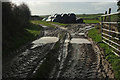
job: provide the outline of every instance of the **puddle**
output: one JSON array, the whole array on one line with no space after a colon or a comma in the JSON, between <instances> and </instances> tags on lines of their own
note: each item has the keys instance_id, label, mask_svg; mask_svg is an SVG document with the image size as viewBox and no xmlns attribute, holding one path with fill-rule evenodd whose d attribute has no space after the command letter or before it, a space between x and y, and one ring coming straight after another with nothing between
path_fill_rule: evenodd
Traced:
<instances>
[{"instance_id":1,"label":"puddle","mask_svg":"<svg viewBox=\"0 0 120 80\"><path fill-rule=\"evenodd\" d=\"M40 44L36 44L32 45L31 49L36 48L36 47L46 45L42 43L38 43Z\"/></svg>"},{"instance_id":2,"label":"puddle","mask_svg":"<svg viewBox=\"0 0 120 80\"><path fill-rule=\"evenodd\" d=\"M51 43L55 43L60 39L57 37L42 37L32 42L33 44L34 45L30 48L32 49L39 46L43 46L44 44Z\"/></svg>"},{"instance_id":3,"label":"puddle","mask_svg":"<svg viewBox=\"0 0 120 80\"><path fill-rule=\"evenodd\" d=\"M75 33L72 33L71 36L75 36L76 34L79 35L86 35L83 33L77 33L79 34Z\"/></svg>"},{"instance_id":4,"label":"puddle","mask_svg":"<svg viewBox=\"0 0 120 80\"><path fill-rule=\"evenodd\" d=\"M74 43L83 44L84 43L91 44L91 42L86 39L80 38L75 38L71 39L70 43Z\"/></svg>"},{"instance_id":5,"label":"puddle","mask_svg":"<svg viewBox=\"0 0 120 80\"><path fill-rule=\"evenodd\" d=\"M83 33L79 33L79 35L86 35Z\"/></svg>"},{"instance_id":6,"label":"puddle","mask_svg":"<svg viewBox=\"0 0 120 80\"><path fill-rule=\"evenodd\" d=\"M45 43L43 44L50 43L54 43L58 41L60 39L56 37L42 37L32 42L34 44Z\"/></svg>"},{"instance_id":7,"label":"puddle","mask_svg":"<svg viewBox=\"0 0 120 80\"><path fill-rule=\"evenodd\" d=\"M47 26L42 26L43 28L47 28Z\"/></svg>"},{"instance_id":8,"label":"puddle","mask_svg":"<svg viewBox=\"0 0 120 80\"><path fill-rule=\"evenodd\" d=\"M66 43L70 42L70 40L66 39L65 42Z\"/></svg>"}]
</instances>

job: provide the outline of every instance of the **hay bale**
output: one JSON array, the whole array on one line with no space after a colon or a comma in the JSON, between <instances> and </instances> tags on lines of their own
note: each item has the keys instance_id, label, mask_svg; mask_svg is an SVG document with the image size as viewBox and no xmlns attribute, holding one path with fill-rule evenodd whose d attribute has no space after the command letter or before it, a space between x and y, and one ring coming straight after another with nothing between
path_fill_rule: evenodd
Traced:
<instances>
[{"instance_id":1,"label":"hay bale","mask_svg":"<svg viewBox=\"0 0 120 80\"><path fill-rule=\"evenodd\" d=\"M74 13L70 13L68 14L69 16L69 23L76 23L76 15Z\"/></svg>"},{"instance_id":2,"label":"hay bale","mask_svg":"<svg viewBox=\"0 0 120 80\"><path fill-rule=\"evenodd\" d=\"M62 14L61 18L62 16L62 18L61 22L64 23L68 23L68 18L70 17L66 14Z\"/></svg>"},{"instance_id":3,"label":"hay bale","mask_svg":"<svg viewBox=\"0 0 120 80\"><path fill-rule=\"evenodd\" d=\"M76 22L79 23L83 23L83 19L76 19Z\"/></svg>"}]
</instances>

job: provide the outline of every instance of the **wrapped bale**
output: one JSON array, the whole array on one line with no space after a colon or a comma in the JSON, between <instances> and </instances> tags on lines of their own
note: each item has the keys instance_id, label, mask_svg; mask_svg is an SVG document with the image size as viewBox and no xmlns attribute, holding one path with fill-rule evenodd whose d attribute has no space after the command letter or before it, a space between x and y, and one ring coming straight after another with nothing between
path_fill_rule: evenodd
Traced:
<instances>
[{"instance_id":1,"label":"wrapped bale","mask_svg":"<svg viewBox=\"0 0 120 80\"><path fill-rule=\"evenodd\" d=\"M79 19L81 18L75 20L77 21L75 22L79 23L83 23L83 19Z\"/></svg>"},{"instance_id":2,"label":"wrapped bale","mask_svg":"<svg viewBox=\"0 0 120 80\"><path fill-rule=\"evenodd\" d=\"M64 14L60 17L62 17L61 22L64 23L68 23L68 18L70 17L66 14Z\"/></svg>"},{"instance_id":3,"label":"wrapped bale","mask_svg":"<svg viewBox=\"0 0 120 80\"><path fill-rule=\"evenodd\" d=\"M61 22L61 16L62 15L58 14L54 16L54 18L53 22Z\"/></svg>"},{"instance_id":4,"label":"wrapped bale","mask_svg":"<svg viewBox=\"0 0 120 80\"><path fill-rule=\"evenodd\" d=\"M70 13L69 16L69 23L76 23L76 15L74 13Z\"/></svg>"}]
</instances>

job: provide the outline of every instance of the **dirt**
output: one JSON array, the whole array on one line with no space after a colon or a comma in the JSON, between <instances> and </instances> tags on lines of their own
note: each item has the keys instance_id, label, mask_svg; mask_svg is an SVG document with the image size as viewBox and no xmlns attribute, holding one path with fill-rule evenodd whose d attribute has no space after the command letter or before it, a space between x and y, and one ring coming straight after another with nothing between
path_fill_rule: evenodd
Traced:
<instances>
[{"instance_id":1,"label":"dirt","mask_svg":"<svg viewBox=\"0 0 120 80\"><path fill-rule=\"evenodd\" d=\"M15 77L22 78L35 78L34 76L37 71L42 65L47 57L46 55L48 54L52 56L54 53L54 56L59 56L54 60L59 60L55 63L51 63L51 65L54 64L54 67L51 68L49 75L47 75L44 77L51 78L75 78L73 79L82 78L106 78L106 79L110 78L114 78L114 74L112 70L111 66L103 57L98 47L89 40L87 38L85 35L85 31L95 25L81 24L71 24L73 25L68 25L67 28L61 27L62 28L58 28L61 26L56 26L56 28L48 28L44 30L43 38L44 37L58 37L60 42L59 49L55 52L53 51L55 46L55 43L57 42L52 43L40 44L37 47L31 48L32 46L26 49L25 50L25 51L20 52L20 54L14 58L14 60L10 62L12 64L3 67L3 75L2 73L3 78ZM63 33L66 35L62 38L60 38L60 36ZM52 55L48 53L52 51ZM51 67L49 64L47 67ZM32 43L29 44L33 45ZM50 62L48 61L47 61L48 63ZM47 72L46 70L45 72ZM41 73L42 75L42 72Z\"/></svg>"}]
</instances>

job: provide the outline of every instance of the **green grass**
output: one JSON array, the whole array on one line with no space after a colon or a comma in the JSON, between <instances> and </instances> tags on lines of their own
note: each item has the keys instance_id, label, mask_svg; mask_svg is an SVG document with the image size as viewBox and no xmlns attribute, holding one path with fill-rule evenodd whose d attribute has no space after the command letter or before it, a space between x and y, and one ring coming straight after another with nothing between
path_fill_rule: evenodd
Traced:
<instances>
[{"instance_id":1,"label":"green grass","mask_svg":"<svg viewBox=\"0 0 120 80\"><path fill-rule=\"evenodd\" d=\"M101 21L101 18L99 17L104 14L77 14L77 16L78 18L83 18L85 23L86 22L86 23L91 23L94 22L94 23L98 23L99 21ZM118 21L118 15L113 15L111 16L111 21L115 22L114 21ZM108 17L107 17L108 18ZM108 19L107 20L108 20Z\"/></svg>"},{"instance_id":2,"label":"green grass","mask_svg":"<svg viewBox=\"0 0 120 80\"><path fill-rule=\"evenodd\" d=\"M31 22L35 24L40 24L50 27L55 27L55 26L51 24L61 25L59 26L65 26L69 24L65 24L56 22L49 22L38 20L32 20Z\"/></svg>"},{"instance_id":3,"label":"green grass","mask_svg":"<svg viewBox=\"0 0 120 80\"><path fill-rule=\"evenodd\" d=\"M36 25L32 25L32 26L27 29L26 29L29 33L34 35L34 37L38 36L40 33L40 29L41 31L42 27Z\"/></svg>"},{"instance_id":4,"label":"green grass","mask_svg":"<svg viewBox=\"0 0 120 80\"><path fill-rule=\"evenodd\" d=\"M84 21L86 24L89 23L99 23L99 20L84 20Z\"/></svg>"},{"instance_id":5,"label":"green grass","mask_svg":"<svg viewBox=\"0 0 120 80\"><path fill-rule=\"evenodd\" d=\"M10 40L6 40L5 42L6 42L8 46L5 47L7 48L3 48L3 54L7 54L15 50L16 49L17 49L21 46L25 44L30 41L34 40L40 33L40 31L42 28L42 27L35 25L32 24L29 28L23 29L25 30L21 33L17 33L16 31L16 35L11 38Z\"/></svg>"},{"instance_id":6,"label":"green grass","mask_svg":"<svg viewBox=\"0 0 120 80\"><path fill-rule=\"evenodd\" d=\"M45 26L51 27L55 28L55 26L51 24L50 23L50 22L43 21L39 20L32 20L31 22L38 25L41 24Z\"/></svg>"},{"instance_id":7,"label":"green grass","mask_svg":"<svg viewBox=\"0 0 120 80\"><path fill-rule=\"evenodd\" d=\"M77 15L78 18L82 18L86 24L93 23L99 23L100 19L100 16L103 14L81 14Z\"/></svg>"},{"instance_id":8,"label":"green grass","mask_svg":"<svg viewBox=\"0 0 120 80\"><path fill-rule=\"evenodd\" d=\"M79 18L83 18L85 20L98 20L99 18L102 14L77 14L76 16Z\"/></svg>"},{"instance_id":9,"label":"green grass","mask_svg":"<svg viewBox=\"0 0 120 80\"><path fill-rule=\"evenodd\" d=\"M45 18L49 16L51 15L42 15L38 17Z\"/></svg>"},{"instance_id":10,"label":"green grass","mask_svg":"<svg viewBox=\"0 0 120 80\"><path fill-rule=\"evenodd\" d=\"M115 74L115 78L118 80L120 80L120 57L116 56L113 52L112 54L112 48L111 48L106 44L102 42L101 35L99 32L99 29L97 25L95 28L88 31L88 37L92 38L93 41L97 42L99 46L103 49L104 49L106 57L105 58L112 64L112 68L113 68Z\"/></svg>"},{"instance_id":11,"label":"green grass","mask_svg":"<svg viewBox=\"0 0 120 80\"><path fill-rule=\"evenodd\" d=\"M65 26L69 24L65 24L56 22L49 22L51 23L62 26Z\"/></svg>"},{"instance_id":12,"label":"green grass","mask_svg":"<svg viewBox=\"0 0 120 80\"><path fill-rule=\"evenodd\" d=\"M92 29L88 32L88 37L90 37L96 42L102 42L101 34L98 34L98 31L94 28Z\"/></svg>"}]
</instances>

